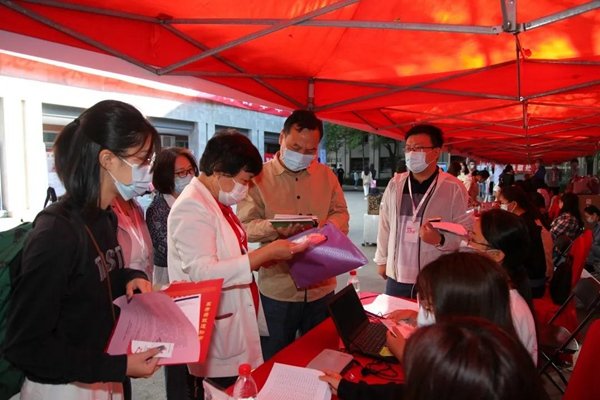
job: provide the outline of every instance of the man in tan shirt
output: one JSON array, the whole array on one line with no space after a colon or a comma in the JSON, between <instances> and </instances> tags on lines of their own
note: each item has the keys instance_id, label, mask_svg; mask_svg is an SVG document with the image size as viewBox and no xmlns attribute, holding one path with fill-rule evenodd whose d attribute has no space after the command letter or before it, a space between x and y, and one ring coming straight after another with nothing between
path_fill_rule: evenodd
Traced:
<instances>
[{"instance_id":1,"label":"man in tan shirt","mask_svg":"<svg viewBox=\"0 0 600 400\"><path fill-rule=\"evenodd\" d=\"M273 218L275 214L317 215L320 226L330 222L347 234L349 217L343 192L334 173L325 165L315 162L318 146L323 134L323 124L312 111L296 110L286 120L279 138L281 148L274 159L264 164L262 173L253 179L247 198L238 204L237 213L247 232L249 241L265 243L290 236L303 230L299 224L275 229L268 220ZM260 269L258 283L270 336L261 338L264 360L268 359L295 339L298 330L302 335L327 317L326 298L332 295L336 285L336 278L328 279L308 289L298 290L290 276L288 263L280 263L272 267Z\"/></svg>"}]
</instances>

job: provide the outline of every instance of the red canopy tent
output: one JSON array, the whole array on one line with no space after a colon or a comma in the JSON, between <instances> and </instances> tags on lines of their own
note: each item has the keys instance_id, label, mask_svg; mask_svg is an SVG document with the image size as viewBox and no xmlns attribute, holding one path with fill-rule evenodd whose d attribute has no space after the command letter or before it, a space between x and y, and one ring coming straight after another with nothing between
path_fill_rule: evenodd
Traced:
<instances>
[{"instance_id":1,"label":"red canopy tent","mask_svg":"<svg viewBox=\"0 0 600 400\"><path fill-rule=\"evenodd\" d=\"M159 76L187 77L189 83L199 78L226 86L286 109L311 107L323 118L399 139L408 127L421 120L443 127L450 151L471 154L501 162L529 162L540 156L548 163L599 151L600 131L600 1L554 0L423 0L417 1L395 0L251 0L244 2L233 0L126 1L104 0L99 7L95 0L0 0L0 29L118 57Z\"/></svg>"}]
</instances>

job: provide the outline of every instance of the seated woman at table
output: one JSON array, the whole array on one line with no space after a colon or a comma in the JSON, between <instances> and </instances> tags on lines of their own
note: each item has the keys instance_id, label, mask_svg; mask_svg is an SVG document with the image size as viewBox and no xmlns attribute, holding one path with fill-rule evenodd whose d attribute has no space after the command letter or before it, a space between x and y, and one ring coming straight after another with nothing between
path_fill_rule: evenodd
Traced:
<instances>
[{"instance_id":1,"label":"seated woman at table","mask_svg":"<svg viewBox=\"0 0 600 400\"><path fill-rule=\"evenodd\" d=\"M537 360L537 344L534 320L524 300L514 290L509 292L508 276L498 264L490 258L474 252L455 252L440 257L426 266L419 275L416 282L419 304L419 311L416 317L417 328L434 324L438 321L443 321L456 316L467 316L485 318L520 340L522 344L530 353L533 360ZM357 391L366 393L371 388L365 388L365 383L353 383L344 379L340 385L341 375L328 373L326 379L335 389L339 383L340 398L370 398L370 396L353 397L352 392ZM387 344L391 352L401 361L404 357L406 341L397 328L393 328L394 334L388 333ZM390 314L391 319L406 319L407 315L403 311ZM380 388L375 386L372 394L373 398ZM398 390L390 387L382 390Z\"/></svg>"},{"instance_id":2,"label":"seated woman at table","mask_svg":"<svg viewBox=\"0 0 600 400\"><path fill-rule=\"evenodd\" d=\"M476 220L473 226L473 230L470 234L468 247L483 253L492 258L504 268L510 278L509 285L516 290L527 303L533 314L533 307L531 290L528 280L526 265L526 256L530 249L531 243L526 225L522 218L505 210L493 209L482 213L480 218Z\"/></svg>"},{"instance_id":3,"label":"seated woman at table","mask_svg":"<svg viewBox=\"0 0 600 400\"><path fill-rule=\"evenodd\" d=\"M167 267L170 281L198 281L222 278L224 282L208 356L203 364L189 364L190 373L196 377L196 394L198 399L203 399L201 377L210 377L220 385L226 387L234 383L240 364L249 363L254 368L263 362L257 318L261 316L265 328L264 314L260 313L258 291L254 281L252 272L266 266L271 261L292 259L294 252L303 251L308 242L302 248L288 240L277 240L249 253L246 233L231 207L246 196L250 180L262 171L262 157L248 138L236 131L219 131L209 140L200 161L200 175L189 183L178 197L168 215L168 251Z\"/></svg>"},{"instance_id":4,"label":"seated woman at table","mask_svg":"<svg viewBox=\"0 0 600 400\"><path fill-rule=\"evenodd\" d=\"M482 399L509 400L547 400L548 396L534 365L520 342L510 333L484 318L464 317L451 317L433 325L419 329L408 339L403 359L405 378L405 384L394 383L371 385L361 382L356 384L334 378L336 374L328 373L320 378L328 383L341 400L375 399L408 399L412 400L447 399L477 400Z\"/></svg>"},{"instance_id":5,"label":"seated woman at table","mask_svg":"<svg viewBox=\"0 0 600 400\"><path fill-rule=\"evenodd\" d=\"M483 317L497 324L509 332L514 332L531 355L533 362L537 363L537 342L534 318L527 304L517 291L510 287L510 280L504 269L488 256L477 253L455 252L441 257L425 267L418 276L416 286L419 302L419 311L416 317L417 327L433 324L436 320L458 315ZM397 330L395 337L389 334L387 344L390 349L398 359L402 359L405 341ZM389 318L397 320L406 319L406 314L401 311L390 313Z\"/></svg>"},{"instance_id":6,"label":"seated woman at table","mask_svg":"<svg viewBox=\"0 0 600 400\"><path fill-rule=\"evenodd\" d=\"M543 227L538 210L534 207L526 193L519 186L511 186L502 188L498 198L501 209L508 211L522 218L528 229L531 246L526 255L525 265L527 270L528 282L534 299L543 297L546 285L546 278L550 278L553 273L553 261L552 257L553 245L552 237L549 231Z\"/></svg>"}]
</instances>

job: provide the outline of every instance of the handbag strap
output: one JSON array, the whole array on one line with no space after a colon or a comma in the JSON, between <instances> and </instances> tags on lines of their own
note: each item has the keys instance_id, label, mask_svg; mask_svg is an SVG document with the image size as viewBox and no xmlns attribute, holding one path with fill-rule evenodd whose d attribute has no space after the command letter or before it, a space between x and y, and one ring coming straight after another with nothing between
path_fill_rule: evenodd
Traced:
<instances>
[{"instance_id":1,"label":"handbag strap","mask_svg":"<svg viewBox=\"0 0 600 400\"><path fill-rule=\"evenodd\" d=\"M109 299L110 299L110 305L113 322L116 322L116 317L113 302L112 287L110 278L109 271L104 255L99 246L94 236L89 227L85 224L84 226L93 244L97 251L100 258L103 269L106 275L106 279Z\"/></svg>"}]
</instances>

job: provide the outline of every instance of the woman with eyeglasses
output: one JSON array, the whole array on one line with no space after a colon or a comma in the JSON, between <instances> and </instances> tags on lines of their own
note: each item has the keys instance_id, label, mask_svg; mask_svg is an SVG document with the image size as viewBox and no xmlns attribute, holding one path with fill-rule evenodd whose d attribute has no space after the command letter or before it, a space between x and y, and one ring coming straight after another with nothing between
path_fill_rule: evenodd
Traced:
<instances>
[{"instance_id":1,"label":"woman with eyeglasses","mask_svg":"<svg viewBox=\"0 0 600 400\"><path fill-rule=\"evenodd\" d=\"M189 364L190 373L195 377L195 392L198 399L203 399L202 378L209 377L223 387L229 386L235 382L239 365L249 362L253 369L263 362L259 332L267 336L266 323L260 304L258 290L252 273L262 267L268 268L271 261L290 260L296 252L303 251L309 243L299 245L287 240L277 240L250 252L246 231L231 208L246 197L252 178L262 171L263 162L259 152L248 138L235 130L218 131L208 142L199 163L200 175L189 183L175 202L168 217L168 272L170 281L198 281L223 278L223 286L207 360L202 364Z\"/></svg>"},{"instance_id":2,"label":"woman with eyeglasses","mask_svg":"<svg viewBox=\"0 0 600 400\"><path fill-rule=\"evenodd\" d=\"M533 314L533 306L531 290L528 280L527 269L525 264L531 245L528 229L522 218L505 210L499 209L494 209L483 212L473 226L468 245L471 249L484 253L500 264L506 271L510 279L511 287L515 289L527 303Z\"/></svg>"},{"instance_id":3,"label":"woman with eyeglasses","mask_svg":"<svg viewBox=\"0 0 600 400\"><path fill-rule=\"evenodd\" d=\"M534 362L537 362L537 342L535 325L533 315L526 302L512 286L508 274L496 261L489 250L473 252L457 252L442 256L425 267L417 279L416 287L419 301L419 310L416 316L416 327L428 326L441 318L458 315L485 317L510 332L515 332L530 353ZM400 335L388 335L388 344L389 348L399 360L402 356L404 341ZM406 318L406 313L392 313L389 317L396 320ZM484 246L482 241L479 246Z\"/></svg>"},{"instance_id":4,"label":"woman with eyeglasses","mask_svg":"<svg viewBox=\"0 0 600 400\"><path fill-rule=\"evenodd\" d=\"M421 329L460 317L475 317L483 319L502 329L529 351L531 357L528 363L537 360L537 344L533 318L522 298L510 290L508 278L505 271L491 258L475 252L456 252L443 255L426 266L418 276L416 286L418 294L419 310L416 316L417 330L406 340L395 326L393 334L388 332L387 345L392 353L406 364L411 356L409 349L413 336L422 336ZM344 379L338 374L328 372L320 379L329 383L341 399L367 399L374 398L389 399L395 398L417 382L410 382L407 375L406 384L370 385L363 382L354 383ZM388 317L394 319L406 319L406 313L393 313ZM472 351L484 351L476 348ZM521 329L523 326L530 330Z\"/></svg>"},{"instance_id":5,"label":"woman with eyeglasses","mask_svg":"<svg viewBox=\"0 0 600 400\"><path fill-rule=\"evenodd\" d=\"M169 284L167 261L167 224L168 216L175 201L186 187L199 172L198 167L193 155L188 149L173 147L163 149L157 154L153 169L152 183L155 190L155 195L146 212L146 222L152 242L154 258L153 285L157 290ZM167 400L192 399L193 380L188 371L187 365L173 365L165 367L165 383Z\"/></svg>"},{"instance_id":6,"label":"woman with eyeglasses","mask_svg":"<svg viewBox=\"0 0 600 400\"><path fill-rule=\"evenodd\" d=\"M553 275L553 261L552 257L553 247L553 241L550 232L543 227L538 210L535 208L524 190L514 185L501 188L498 198L501 209L508 211L522 218L528 229L531 246L526 255L525 265L527 270L528 278L533 298L540 298L544 295L546 283Z\"/></svg>"},{"instance_id":7,"label":"woman with eyeglasses","mask_svg":"<svg viewBox=\"0 0 600 400\"><path fill-rule=\"evenodd\" d=\"M175 201L186 187L199 172L195 159L188 149L172 147L164 149L156 155L156 161L153 168L153 177L152 181L156 194L146 212L146 221L152 242L154 253L154 263L153 286L159 288L169 283L167 268L167 218Z\"/></svg>"},{"instance_id":8,"label":"woman with eyeglasses","mask_svg":"<svg viewBox=\"0 0 600 400\"><path fill-rule=\"evenodd\" d=\"M8 314L8 324L4 352L7 359L26 374L26 379L21 390L20 399L123 399L123 382L127 377L149 377L157 368L157 349L135 354L113 356L104 353L115 323L116 313L113 300L125 293L130 299L135 291L148 292L152 288L144 272L127 268L117 237L117 219L109 207L115 197L127 191L147 191L151 159L158 142L158 133L137 109L125 103L109 100L92 106L62 130L54 145L56 170L66 189L65 196L38 214L23 251L20 271L15 282Z\"/></svg>"}]
</instances>

